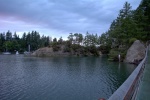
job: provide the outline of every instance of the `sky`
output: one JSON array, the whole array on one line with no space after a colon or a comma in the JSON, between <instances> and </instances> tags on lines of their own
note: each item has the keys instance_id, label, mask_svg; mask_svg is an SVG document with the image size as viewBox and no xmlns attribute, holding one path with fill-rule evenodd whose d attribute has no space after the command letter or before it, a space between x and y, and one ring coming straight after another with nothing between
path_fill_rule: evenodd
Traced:
<instances>
[{"instance_id":1,"label":"sky","mask_svg":"<svg viewBox=\"0 0 150 100\"><path fill-rule=\"evenodd\" d=\"M126 1L130 3L132 7L132 9L136 9L139 5L141 1L142 0L0 0L0 32L7 32L9 29L11 32L15 32L20 35L21 37L24 32L28 32L34 30L38 31L41 35L49 36L53 38L55 37L58 38L62 36L63 38L67 38L70 32L71 33L80 33L85 34L87 31L92 34L96 34L100 35L108 30L112 21L118 16L119 12L123 7L123 6Z\"/></svg>"}]
</instances>

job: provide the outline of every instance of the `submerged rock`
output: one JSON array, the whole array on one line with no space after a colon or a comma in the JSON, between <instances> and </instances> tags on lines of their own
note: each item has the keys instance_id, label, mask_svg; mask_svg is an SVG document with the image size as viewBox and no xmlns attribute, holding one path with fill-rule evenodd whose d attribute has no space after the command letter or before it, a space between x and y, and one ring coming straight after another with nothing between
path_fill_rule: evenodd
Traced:
<instances>
[{"instance_id":1,"label":"submerged rock","mask_svg":"<svg viewBox=\"0 0 150 100\"><path fill-rule=\"evenodd\" d=\"M138 64L139 64L141 60L145 57L145 52L146 54L145 49L146 51L145 45L138 40L136 40L131 46L128 50L124 61L129 63Z\"/></svg>"}]
</instances>

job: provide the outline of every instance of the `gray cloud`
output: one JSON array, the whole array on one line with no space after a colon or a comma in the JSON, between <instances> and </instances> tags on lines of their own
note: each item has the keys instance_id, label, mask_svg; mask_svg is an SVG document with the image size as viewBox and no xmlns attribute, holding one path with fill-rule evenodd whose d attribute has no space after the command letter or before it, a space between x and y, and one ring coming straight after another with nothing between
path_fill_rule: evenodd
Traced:
<instances>
[{"instance_id":1,"label":"gray cloud","mask_svg":"<svg viewBox=\"0 0 150 100\"><path fill-rule=\"evenodd\" d=\"M44 33L45 31L52 30L57 33L50 33L56 36L58 35L57 32L60 32L60 35L63 35L63 31L64 33L75 32L79 32L84 33L88 31L92 33L96 33L100 34L103 32L107 31L111 22L116 18L119 12L119 10L123 8L123 4L125 3L125 0L119 0L121 1L115 0L0 0L0 20L2 20L7 17L8 21L21 21L27 24L31 25L42 26L38 29L37 27L34 29L43 30L45 29ZM134 10L139 4L141 0L127 0L131 5ZM15 25L11 28L9 24L10 30L15 27ZM24 27L24 28L28 28L27 30L31 28L27 27ZM23 31L26 29L22 29Z\"/></svg>"}]
</instances>

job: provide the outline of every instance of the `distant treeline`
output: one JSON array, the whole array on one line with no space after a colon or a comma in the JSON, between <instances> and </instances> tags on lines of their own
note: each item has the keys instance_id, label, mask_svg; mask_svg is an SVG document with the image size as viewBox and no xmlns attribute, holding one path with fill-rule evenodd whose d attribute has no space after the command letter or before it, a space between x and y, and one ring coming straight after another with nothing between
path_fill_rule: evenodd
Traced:
<instances>
[{"instance_id":1,"label":"distant treeline","mask_svg":"<svg viewBox=\"0 0 150 100\"><path fill-rule=\"evenodd\" d=\"M77 33L70 33L68 37L68 40L65 40L65 42L61 36L57 41L57 38L52 39L51 37L47 36L40 36L39 32L35 31L30 32L26 33L23 33L22 37L21 38L15 33L17 32L13 33L9 31L8 32L0 33L0 51L3 52L7 50L7 51L14 52L16 51L23 52L28 50L28 45L30 45L31 49L31 51L37 50L38 48L50 46L61 44L63 44L67 43L80 45L85 46L89 46L93 45L96 46L101 44L101 37L96 34L89 34L87 31L86 36L81 35L83 34Z\"/></svg>"},{"instance_id":2,"label":"distant treeline","mask_svg":"<svg viewBox=\"0 0 150 100\"><path fill-rule=\"evenodd\" d=\"M49 40L50 38L43 35L44 36L40 36L40 34L38 32L34 31L26 33L23 33L22 37L20 39L19 36L15 33L17 32L13 33L9 31L5 33L0 33L0 50L1 52L8 51L13 52L18 51L23 52L28 50L28 45L32 46L31 47L31 49L32 51L37 49L41 47L48 46L49 44Z\"/></svg>"}]
</instances>

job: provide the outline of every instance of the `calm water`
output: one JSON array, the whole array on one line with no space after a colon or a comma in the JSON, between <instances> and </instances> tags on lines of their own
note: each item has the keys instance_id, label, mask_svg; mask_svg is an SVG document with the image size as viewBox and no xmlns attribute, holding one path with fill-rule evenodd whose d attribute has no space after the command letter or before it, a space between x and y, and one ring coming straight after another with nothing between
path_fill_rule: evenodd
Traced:
<instances>
[{"instance_id":1,"label":"calm water","mask_svg":"<svg viewBox=\"0 0 150 100\"><path fill-rule=\"evenodd\" d=\"M109 62L106 57L57 57L43 58L29 57L25 57L22 55L0 55L0 100L97 100L100 98L109 98L114 91L119 87L132 72L134 70L135 66L127 64L114 62Z\"/></svg>"}]
</instances>

